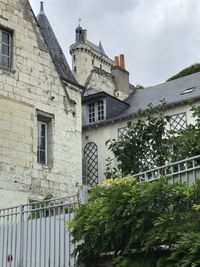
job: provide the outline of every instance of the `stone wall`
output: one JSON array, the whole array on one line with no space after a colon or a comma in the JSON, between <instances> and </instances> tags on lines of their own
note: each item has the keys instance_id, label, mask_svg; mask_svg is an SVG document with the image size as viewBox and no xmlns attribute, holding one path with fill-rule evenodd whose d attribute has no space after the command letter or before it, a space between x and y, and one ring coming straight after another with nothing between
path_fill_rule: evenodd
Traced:
<instances>
[{"instance_id":1,"label":"stone wall","mask_svg":"<svg viewBox=\"0 0 200 267\"><path fill-rule=\"evenodd\" d=\"M87 80L86 86L87 88L91 88L96 91L99 92L105 92L110 95L115 96L115 85L113 75L103 70L96 68L94 68L89 76Z\"/></svg>"},{"instance_id":2,"label":"stone wall","mask_svg":"<svg viewBox=\"0 0 200 267\"><path fill-rule=\"evenodd\" d=\"M72 70L75 77L80 84L85 85L85 83L93 68L94 67L100 68L101 69L109 73L111 72L111 68L114 64L114 62L110 59L109 58L102 55L86 44L74 44L70 46L70 53L72 56Z\"/></svg>"},{"instance_id":3,"label":"stone wall","mask_svg":"<svg viewBox=\"0 0 200 267\"><path fill-rule=\"evenodd\" d=\"M12 38L12 63L10 69L0 68L0 198L1 196L0 208L7 206L17 205L27 201L29 199L40 199L44 197L47 192L52 192L55 197L60 197L77 193L82 183L82 178L81 131L81 95L79 89L73 85L67 84L64 85L61 81L46 47L29 4L26 0L0 0L0 30L4 30L10 33ZM51 153L51 159L46 166L37 163L37 110L54 115L51 124Z\"/></svg>"}]
</instances>

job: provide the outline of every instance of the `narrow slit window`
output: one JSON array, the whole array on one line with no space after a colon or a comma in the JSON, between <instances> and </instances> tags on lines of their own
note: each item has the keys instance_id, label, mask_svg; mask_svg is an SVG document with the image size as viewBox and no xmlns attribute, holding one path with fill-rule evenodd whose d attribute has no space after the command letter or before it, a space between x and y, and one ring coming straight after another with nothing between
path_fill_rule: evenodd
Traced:
<instances>
[{"instance_id":1,"label":"narrow slit window","mask_svg":"<svg viewBox=\"0 0 200 267\"><path fill-rule=\"evenodd\" d=\"M3 30L0 30L0 66L5 68L9 69L11 65L11 33L7 32Z\"/></svg>"}]
</instances>

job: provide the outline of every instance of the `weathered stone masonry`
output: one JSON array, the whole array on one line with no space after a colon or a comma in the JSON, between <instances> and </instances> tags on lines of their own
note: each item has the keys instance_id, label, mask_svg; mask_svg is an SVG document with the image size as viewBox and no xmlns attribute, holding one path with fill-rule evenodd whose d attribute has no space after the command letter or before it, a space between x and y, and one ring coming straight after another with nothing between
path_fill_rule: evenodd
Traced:
<instances>
[{"instance_id":1,"label":"weathered stone masonry","mask_svg":"<svg viewBox=\"0 0 200 267\"><path fill-rule=\"evenodd\" d=\"M77 192L82 183L81 170L81 96L80 89L75 85L65 81L65 85L61 80L46 46L41 34L35 18L29 4L26 0L0 0L0 30L4 29L10 33L12 38L12 60L11 69L7 70L0 67L0 199L0 207L15 205L25 202L29 199L38 199L43 198L47 192L52 192L55 197L59 197L73 194ZM37 111L41 111L53 116L49 126L50 137L48 141L48 165L42 165L37 163Z\"/></svg>"}]
</instances>

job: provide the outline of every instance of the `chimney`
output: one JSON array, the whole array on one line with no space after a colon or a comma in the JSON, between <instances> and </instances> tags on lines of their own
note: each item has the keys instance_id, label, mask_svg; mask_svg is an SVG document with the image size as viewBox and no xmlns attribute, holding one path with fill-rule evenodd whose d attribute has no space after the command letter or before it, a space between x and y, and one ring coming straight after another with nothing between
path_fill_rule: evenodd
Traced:
<instances>
[{"instance_id":1,"label":"chimney","mask_svg":"<svg viewBox=\"0 0 200 267\"><path fill-rule=\"evenodd\" d=\"M119 58L120 58L119 62L119 66L123 69L125 69L125 65L124 54L120 54Z\"/></svg>"},{"instance_id":2,"label":"chimney","mask_svg":"<svg viewBox=\"0 0 200 267\"><path fill-rule=\"evenodd\" d=\"M117 56L115 56L114 60L115 66L119 66L119 57Z\"/></svg>"},{"instance_id":3,"label":"chimney","mask_svg":"<svg viewBox=\"0 0 200 267\"><path fill-rule=\"evenodd\" d=\"M129 73L126 69L125 71L125 64L124 55L122 54L119 55L121 56L115 56L114 60L115 64L114 68L113 66L111 72L114 77L115 85L115 96L123 100L124 99L129 96Z\"/></svg>"},{"instance_id":4,"label":"chimney","mask_svg":"<svg viewBox=\"0 0 200 267\"><path fill-rule=\"evenodd\" d=\"M85 28L83 31L83 42L86 43L87 41L87 30Z\"/></svg>"}]
</instances>

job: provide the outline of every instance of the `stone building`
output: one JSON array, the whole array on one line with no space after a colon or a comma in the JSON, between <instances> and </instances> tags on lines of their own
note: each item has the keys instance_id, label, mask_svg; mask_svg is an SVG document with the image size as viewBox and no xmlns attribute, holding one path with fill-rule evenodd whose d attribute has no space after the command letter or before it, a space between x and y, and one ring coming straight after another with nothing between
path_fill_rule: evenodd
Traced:
<instances>
[{"instance_id":1,"label":"stone building","mask_svg":"<svg viewBox=\"0 0 200 267\"><path fill-rule=\"evenodd\" d=\"M42 3L40 12L37 18L35 17L28 0L0 0L0 200L0 207L16 205L32 200L42 199L49 191L55 197L59 197L76 194L82 183L82 166L81 135L82 131L81 118L81 96L83 88L75 79L45 14Z\"/></svg>"},{"instance_id":2,"label":"stone building","mask_svg":"<svg viewBox=\"0 0 200 267\"><path fill-rule=\"evenodd\" d=\"M200 97L200 73L193 74L185 77L153 86L144 88L138 88L129 83L129 74L125 67L124 59L123 55L116 57L111 67L107 68L102 63L101 67L99 62L94 66L88 64L92 62L92 57L94 53L98 53L99 58L102 52L89 42L83 34L83 39L77 37L77 28L76 30L76 43L70 47L70 52L72 56L72 66L75 67L76 78L81 82L85 81L84 85L86 88L82 102L83 132L82 136L84 165L84 183L90 186L93 186L105 177L104 173L106 169L106 160L108 157L113 158L115 167L117 164L114 155L109 151L105 143L109 139L117 139L126 132L127 126L127 122L132 121L134 114L141 110L146 110L148 106L151 102L155 106L159 105L161 100L165 100L167 104L167 109L166 113L170 116L170 123L166 126L173 130L177 130L184 127L190 123L194 123L194 119L188 103L189 98L199 104ZM87 62L87 64L79 66L80 62L78 57L81 52L81 62ZM78 29L81 33L87 32L79 26ZM103 57L112 62L106 55L103 49Z\"/></svg>"}]
</instances>

